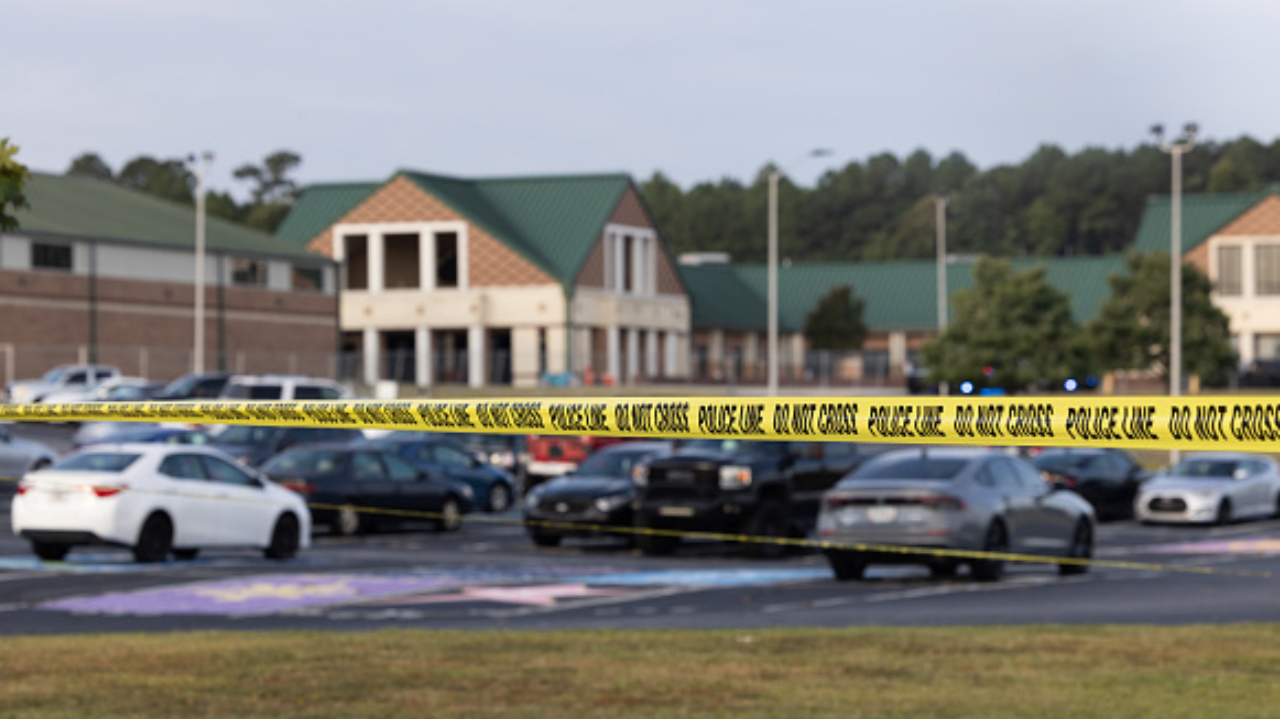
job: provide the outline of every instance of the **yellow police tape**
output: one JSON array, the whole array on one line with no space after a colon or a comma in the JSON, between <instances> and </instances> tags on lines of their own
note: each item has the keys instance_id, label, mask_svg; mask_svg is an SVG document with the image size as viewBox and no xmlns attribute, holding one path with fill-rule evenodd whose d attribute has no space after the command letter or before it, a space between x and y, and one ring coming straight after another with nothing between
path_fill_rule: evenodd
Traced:
<instances>
[{"instance_id":1,"label":"yellow police tape","mask_svg":"<svg viewBox=\"0 0 1280 719\"><path fill-rule=\"evenodd\" d=\"M0 421L137 421L267 425L514 434L592 435L643 438L716 438L1001 446L1084 446L1138 449L1233 450L1270 452L1280 449L1280 396L1112 397L955 397L703 398L579 398L575 399L246 402L168 402L40 404L0 404Z\"/></svg>"},{"instance_id":2,"label":"yellow police tape","mask_svg":"<svg viewBox=\"0 0 1280 719\"><path fill-rule=\"evenodd\" d=\"M911 555L960 560L980 560L1065 566L1102 567L1140 571L1263 578L1273 578L1272 572L1228 569L1200 566L1036 555L972 550L916 547L901 545L854 543L714 532L672 530L585 523L468 515L465 521L503 525L518 524L528 527L558 530L568 533L586 533L609 534L627 537L656 536L684 539L696 539L740 544L773 545L789 548L829 551ZM378 515L403 519L444 520L448 518L444 513L413 510L402 510L307 502L308 508L335 511L351 509L361 514ZM170 492L171 496L187 496L208 499L207 495ZM239 498L221 500L242 503L256 503L251 500ZM0 477L0 482L21 482L20 478Z\"/></svg>"}]
</instances>

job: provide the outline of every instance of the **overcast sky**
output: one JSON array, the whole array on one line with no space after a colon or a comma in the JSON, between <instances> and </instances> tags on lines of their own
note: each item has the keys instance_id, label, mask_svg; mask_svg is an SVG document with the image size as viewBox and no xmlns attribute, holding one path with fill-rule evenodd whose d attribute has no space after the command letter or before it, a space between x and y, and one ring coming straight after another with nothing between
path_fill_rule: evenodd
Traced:
<instances>
[{"instance_id":1,"label":"overcast sky","mask_svg":"<svg viewBox=\"0 0 1280 719\"><path fill-rule=\"evenodd\" d=\"M813 147L831 147L834 156L808 162L791 174L807 184L824 171L879 152L961 151L981 167L1021 160L1046 141L1074 151L1086 146L1133 148L1156 120L1174 128L1194 119L1213 140L1248 134L1268 143L1280 134L1280 91L1277 74L1280 3L1265 0L1069 0L806 1L700 0L360 0L43 0L5 3L0 56L0 133L22 147L19 158L34 169L61 173L78 153L95 150L115 168L141 153L170 158L208 149L217 154L212 185L235 190L230 170L285 147L304 157L296 178L304 182L384 179L400 167L464 176L626 171L642 180L658 169L683 186L727 176L748 180L768 160L787 165Z\"/></svg>"}]
</instances>

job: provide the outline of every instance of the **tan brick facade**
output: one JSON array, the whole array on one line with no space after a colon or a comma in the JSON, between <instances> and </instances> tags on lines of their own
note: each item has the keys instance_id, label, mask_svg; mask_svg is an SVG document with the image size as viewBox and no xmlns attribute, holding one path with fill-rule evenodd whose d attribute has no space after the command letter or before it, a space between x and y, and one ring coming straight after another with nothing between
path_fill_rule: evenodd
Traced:
<instances>
[{"instance_id":1,"label":"tan brick facade","mask_svg":"<svg viewBox=\"0 0 1280 719\"><path fill-rule=\"evenodd\" d=\"M404 222L432 222L465 221L462 216L403 176L399 175L333 224L366 224ZM469 282L471 287L500 286L518 286L556 284L554 279L516 252L475 225L468 223ZM310 250L333 257L333 232L329 227L307 244Z\"/></svg>"},{"instance_id":2,"label":"tan brick facade","mask_svg":"<svg viewBox=\"0 0 1280 719\"><path fill-rule=\"evenodd\" d=\"M608 223L642 228L656 229L634 187L628 187L610 218ZM603 233L592 250L578 275L576 284L581 287L603 288L605 281L604 254L604 238ZM667 295L684 295L685 291L666 245L662 242L662 248L657 257L657 293Z\"/></svg>"},{"instance_id":3,"label":"tan brick facade","mask_svg":"<svg viewBox=\"0 0 1280 719\"><path fill-rule=\"evenodd\" d=\"M1280 196L1271 195L1237 218L1219 231L1215 233L1216 236L1249 235L1280 235Z\"/></svg>"}]
</instances>

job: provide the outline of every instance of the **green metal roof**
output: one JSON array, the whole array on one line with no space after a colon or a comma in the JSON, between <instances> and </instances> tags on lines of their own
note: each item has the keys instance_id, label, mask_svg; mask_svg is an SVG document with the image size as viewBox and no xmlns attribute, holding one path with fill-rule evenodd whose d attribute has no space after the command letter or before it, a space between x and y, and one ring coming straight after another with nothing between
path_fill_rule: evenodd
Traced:
<instances>
[{"instance_id":1,"label":"green metal roof","mask_svg":"<svg viewBox=\"0 0 1280 719\"><path fill-rule=\"evenodd\" d=\"M767 330L767 301L764 295L758 295L742 279L733 267L712 265L704 266L682 266L678 267L681 277L689 291L692 308L692 327L697 328L713 328L739 330Z\"/></svg>"},{"instance_id":2,"label":"green metal roof","mask_svg":"<svg viewBox=\"0 0 1280 719\"><path fill-rule=\"evenodd\" d=\"M299 247L304 247L313 239L379 188L382 183L335 183L307 186L292 207L285 219L276 231L276 237Z\"/></svg>"},{"instance_id":3,"label":"green metal roof","mask_svg":"<svg viewBox=\"0 0 1280 719\"><path fill-rule=\"evenodd\" d=\"M794 263L779 268L779 326L785 331L802 331L808 312L833 288L846 284L866 302L864 320L871 331L934 330L937 326L936 264L930 260L868 263ZM1110 293L1109 276L1127 271L1124 258L1118 255L1099 257L1069 258L1022 258L1011 261L1015 271L1044 266L1048 282L1071 297L1072 315L1079 323L1092 319ZM735 295L723 293L702 273L685 273L689 268L681 268L693 296L695 316L715 317L724 327L761 328L766 324L767 268L762 265L739 265L731 269L758 300L750 304ZM973 286L972 262L949 263L947 270L948 295Z\"/></svg>"},{"instance_id":4,"label":"green metal roof","mask_svg":"<svg viewBox=\"0 0 1280 719\"><path fill-rule=\"evenodd\" d=\"M175 203L108 182L79 177L32 173L25 188L29 208L17 211L18 233L41 234L88 239L115 240L194 250L195 207ZM307 258L321 262L323 258L268 234L221 218L209 216L206 221L206 249L212 252L243 252L282 257Z\"/></svg>"},{"instance_id":5,"label":"green metal roof","mask_svg":"<svg viewBox=\"0 0 1280 719\"><path fill-rule=\"evenodd\" d=\"M1200 194L1184 195L1182 199L1182 254L1192 250L1219 230L1275 192L1275 190L1248 193ZM1171 198L1167 196L1149 197L1133 246L1138 252L1169 252L1172 240L1171 212Z\"/></svg>"},{"instance_id":6,"label":"green metal roof","mask_svg":"<svg viewBox=\"0 0 1280 719\"><path fill-rule=\"evenodd\" d=\"M602 230L632 182L627 174L615 174L464 179L412 171L400 171L392 178L404 176L567 286L571 286L599 238ZM277 233L281 238L297 244L308 242L386 183L318 186L306 189Z\"/></svg>"}]
</instances>

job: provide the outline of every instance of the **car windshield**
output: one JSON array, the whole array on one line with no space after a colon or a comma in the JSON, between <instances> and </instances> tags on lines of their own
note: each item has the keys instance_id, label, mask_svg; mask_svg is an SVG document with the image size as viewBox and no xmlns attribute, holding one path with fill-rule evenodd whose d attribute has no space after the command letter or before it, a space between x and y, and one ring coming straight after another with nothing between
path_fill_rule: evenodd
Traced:
<instances>
[{"instance_id":1,"label":"car windshield","mask_svg":"<svg viewBox=\"0 0 1280 719\"><path fill-rule=\"evenodd\" d=\"M298 450L284 453L273 458L263 465L262 471L269 475L282 477L291 475L314 476L333 474L342 465L343 452L328 450Z\"/></svg>"},{"instance_id":2,"label":"car windshield","mask_svg":"<svg viewBox=\"0 0 1280 719\"><path fill-rule=\"evenodd\" d=\"M1053 471L1078 470L1084 467L1097 455L1056 453L1054 454L1042 454L1033 458L1032 462L1036 467Z\"/></svg>"},{"instance_id":3,"label":"car windshield","mask_svg":"<svg viewBox=\"0 0 1280 719\"><path fill-rule=\"evenodd\" d=\"M508 436L495 434L467 434L456 436L457 441L472 450L497 451L512 449L513 438Z\"/></svg>"},{"instance_id":4,"label":"car windshield","mask_svg":"<svg viewBox=\"0 0 1280 719\"><path fill-rule=\"evenodd\" d=\"M1177 477L1210 479L1231 478L1237 476L1237 472L1242 470L1242 463L1231 460L1188 459L1181 462L1174 467L1170 474Z\"/></svg>"},{"instance_id":5,"label":"car windshield","mask_svg":"<svg viewBox=\"0 0 1280 719\"><path fill-rule=\"evenodd\" d=\"M177 379L172 382L163 389L163 394L168 395L185 396L191 394L201 379L197 376L185 376Z\"/></svg>"},{"instance_id":6,"label":"car windshield","mask_svg":"<svg viewBox=\"0 0 1280 719\"><path fill-rule=\"evenodd\" d=\"M231 386L227 391L227 397L234 399L263 400L279 400L282 396L282 386L269 384L259 385L249 385L237 384Z\"/></svg>"},{"instance_id":7,"label":"car windshield","mask_svg":"<svg viewBox=\"0 0 1280 719\"><path fill-rule=\"evenodd\" d=\"M63 366L59 366L49 371L43 376L41 381L47 383L57 383L62 376L64 375L68 368Z\"/></svg>"},{"instance_id":8,"label":"car windshield","mask_svg":"<svg viewBox=\"0 0 1280 719\"><path fill-rule=\"evenodd\" d=\"M952 480L961 473L970 460L950 458L936 458L924 456L911 456L909 457L884 457L875 459L867 463L841 481L841 485L871 480Z\"/></svg>"},{"instance_id":9,"label":"car windshield","mask_svg":"<svg viewBox=\"0 0 1280 719\"><path fill-rule=\"evenodd\" d=\"M710 451L738 455L750 455L754 454L771 455L787 454L788 450L788 442L777 442L729 439L696 439L681 444L680 449L686 450Z\"/></svg>"},{"instance_id":10,"label":"car windshield","mask_svg":"<svg viewBox=\"0 0 1280 719\"><path fill-rule=\"evenodd\" d=\"M215 442L219 444L261 444L269 442L282 428L257 426L233 425L223 431L215 437Z\"/></svg>"},{"instance_id":11,"label":"car windshield","mask_svg":"<svg viewBox=\"0 0 1280 719\"><path fill-rule=\"evenodd\" d=\"M570 476L593 477L629 477L634 466L648 458L651 453L647 452L628 451L610 452L606 451L594 454L579 464L576 474Z\"/></svg>"},{"instance_id":12,"label":"car windshield","mask_svg":"<svg viewBox=\"0 0 1280 719\"><path fill-rule=\"evenodd\" d=\"M58 463L55 468L61 470L68 470L119 473L134 463L141 455L135 453L103 452L88 452L74 455Z\"/></svg>"}]
</instances>

